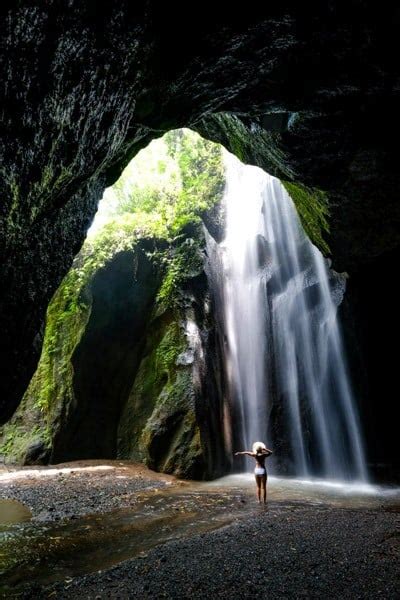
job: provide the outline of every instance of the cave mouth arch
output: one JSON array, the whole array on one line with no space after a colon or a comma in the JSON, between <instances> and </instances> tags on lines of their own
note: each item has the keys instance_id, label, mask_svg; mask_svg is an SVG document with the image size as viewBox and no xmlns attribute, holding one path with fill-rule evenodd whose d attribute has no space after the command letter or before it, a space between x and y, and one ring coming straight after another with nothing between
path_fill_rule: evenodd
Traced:
<instances>
[{"instance_id":1,"label":"cave mouth arch","mask_svg":"<svg viewBox=\"0 0 400 600\"><path fill-rule=\"evenodd\" d=\"M227 113L213 115L208 118L208 122L214 124L211 128L209 124L207 139L216 136L214 127L220 127L222 121L225 123L225 132L224 134L227 146L233 146L236 151L236 155L242 158L247 156L249 164L256 164L261 161L263 164L265 148L265 132L259 130L257 135L257 128L253 126L251 138L245 124L237 116ZM296 192L299 192L299 203L296 208L305 208L303 224L307 222L307 218L310 218L310 209L317 208L315 215L317 218L317 230L320 236L323 229L323 222L318 221L320 208L319 203L320 197L315 194L315 189L307 188L302 185L292 183L286 179L288 186L292 186L290 191L294 197ZM121 406L125 403L122 398L121 403L116 403L113 410L109 411L104 411L102 418L103 424L108 423L114 420L115 424L109 428L109 434L98 435L102 441L98 443L97 448L107 448L105 454L109 455L115 453L116 441L116 436L118 436L118 429L116 423L119 419L115 416L121 413ZM390 447L390 442L384 443L379 438L387 439L384 433L386 425L378 416L378 423L380 420L381 435L376 436L375 432L368 431L368 424L370 422L370 414L373 410L370 404L367 404L365 412L364 419L367 425L367 433L369 438L375 446L373 450L377 455L386 456L386 446ZM75 457L73 453L68 456L68 447L74 447L74 441L71 445L71 438L60 433L58 437L57 445L58 449L54 454L52 458L53 461L66 456ZM71 430L76 439L85 440L89 440L90 436L90 427L86 429L80 425L86 417L71 419ZM30 460L48 460L50 455L42 452L43 448L39 445L32 449ZM121 257L121 263L117 270L124 271L129 275L129 259L126 263L127 257ZM287 127L292 117L284 118L279 115L279 121L278 125L281 127ZM207 457L207 460L214 461L214 464L224 465L224 460L223 456L214 457ZM93 414L93 404L91 406L82 405L83 413L87 415ZM352 359L356 369L363 373L363 364L360 368L360 361L358 357ZM123 385L121 387L121 395L118 391L117 396L123 398L126 392ZM100 289L104 288L104 282L98 281L95 285ZM371 394L376 395L376 384L372 378L373 386ZM362 384L359 388L360 394L365 396L368 392L363 391ZM276 135L276 131L273 127L270 133L272 139ZM178 417L176 428L182 427L182 423ZM79 442L75 447L84 447L85 443ZM380 367L383 371L386 367L380 360ZM349 335L354 337L354 332L350 327ZM197 473L202 469L204 465L199 464ZM88 382L83 382L82 390L88 385ZM261 135L262 144L259 143L258 135ZM124 311L121 312L122 322L125 315ZM97 334L92 331L94 340ZM88 416L88 423L92 419ZM108 428L104 425L104 432ZM225 467L221 467L220 474ZM212 221L207 224L212 226ZM211 430L216 425L212 424ZM374 441L377 436L379 441ZM193 126L192 131L197 130ZM123 327L119 330L123 333ZM377 334L375 330L374 334L375 338ZM156 461L153 466L157 467ZM329 241L332 236L328 236ZM304 200L306 203L304 207Z\"/></svg>"},{"instance_id":2,"label":"cave mouth arch","mask_svg":"<svg viewBox=\"0 0 400 600\"><path fill-rule=\"evenodd\" d=\"M40 425L36 426L34 443L27 447L25 461L49 459L53 463L76 459L121 458L145 459L149 466L192 477L213 476L226 472L229 461L223 429L227 427L227 418L220 422L227 409L221 393L227 386L222 322L218 324L216 314L221 308L206 309L219 293L210 288L209 266L200 256L206 249L202 226L219 241L224 237L224 207L221 202L226 179L222 148L190 130L175 130L154 141L133 159L114 186L106 190L85 243L49 307L42 358L23 401L24 406L30 403L33 413L38 407L47 420L47 428L43 432L43 450L39 452ZM182 323L192 324L199 337L209 331L214 339L211 349L206 343L205 358L200 368L210 373L210 364L215 358L221 367L213 373L207 390L208 414L204 407L204 388L208 386L202 379L196 387L184 366L190 365L196 350L186 343ZM310 232L315 236L318 232L322 193L286 182L300 207L316 205L316 217ZM210 456L206 457L204 438L208 439ZM191 457L185 463L183 452ZM221 279L217 272L212 279Z\"/></svg>"},{"instance_id":3,"label":"cave mouth arch","mask_svg":"<svg viewBox=\"0 0 400 600\"><path fill-rule=\"evenodd\" d=\"M3 21L4 45L1 50L9 70L2 100L5 116L1 152L1 243L0 364L0 421L9 419L20 401L39 359L45 309L81 246L104 187L117 179L125 163L154 136L181 125L206 130L203 117L220 112L230 113L242 123L251 142L256 132L270 132L270 145L254 148L253 160L266 164L272 157L299 182L328 192L331 228L329 243L337 268L353 275L354 293L368 296L368 272L385 273L386 289L394 282L387 264L395 268L399 245L399 173L396 155L400 129L396 91L398 80L396 33L398 14L385 12L380 15L363 4L344 8L321 3L314 7L312 19L304 7L285 3L261 9L226 10L223 19L215 17L213 9L199 11L196 28L182 26L182 15L151 3L132 8L126 3L101 7L75 6L74 12L50 2L46 7L12 7ZM396 367L388 350L381 356L372 347L388 348L379 330L394 330L390 317L370 336L362 332L363 345L368 347L365 371L372 373L368 403L372 406L384 394L384 407L373 412L380 422L378 439L395 438L395 432L386 437L383 413L391 416ZM376 323L376 315L391 313L377 292L361 311L360 330L367 330L370 322ZM217 138L229 148L229 134L215 124L208 127L210 139ZM270 117L282 112L281 131L271 131ZM387 443L381 457L397 454L395 446ZM170 39L180 40L183 51L176 51ZM394 290L387 294L390 303L396 295Z\"/></svg>"}]
</instances>

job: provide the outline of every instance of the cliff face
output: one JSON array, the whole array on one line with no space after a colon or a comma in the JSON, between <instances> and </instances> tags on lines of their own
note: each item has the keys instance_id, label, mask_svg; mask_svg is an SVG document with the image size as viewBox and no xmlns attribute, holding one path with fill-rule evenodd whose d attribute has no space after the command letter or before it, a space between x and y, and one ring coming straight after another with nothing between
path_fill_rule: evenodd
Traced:
<instances>
[{"instance_id":1,"label":"cliff face","mask_svg":"<svg viewBox=\"0 0 400 600\"><path fill-rule=\"evenodd\" d=\"M361 418L367 444L367 455L372 476L382 481L390 481L398 483L400 479L400 462L397 444L397 397L396 392L398 385L397 354L394 350L400 335L398 312L398 299L396 271L400 260L400 254L398 250L386 253L378 258L372 258L348 278L345 299L340 311L353 383L357 396L361 401Z\"/></svg>"},{"instance_id":2,"label":"cliff face","mask_svg":"<svg viewBox=\"0 0 400 600\"><path fill-rule=\"evenodd\" d=\"M86 458L120 458L144 461L150 468L191 478L212 477L226 472L227 464L223 443L221 392L224 386L221 350L205 268L207 260L201 228L197 227L174 249L154 240L140 240L129 250L117 253L91 276L81 290L71 289L71 284L76 285L73 269L63 283L49 307L44 348L38 368L18 410L3 432L1 450L9 460L27 464L54 463ZM171 256L167 270L163 264L165 252ZM171 269L175 275L174 286L169 285Z\"/></svg>"},{"instance_id":3,"label":"cliff face","mask_svg":"<svg viewBox=\"0 0 400 600\"><path fill-rule=\"evenodd\" d=\"M161 274L148 258L146 253L154 244L142 242L131 249L115 254L104 266L93 273L83 285L79 286L79 268L72 269L63 282L49 306L44 345L40 362L17 412L5 429L3 440L3 450L10 459L28 463L66 460L79 457L112 457L116 451L116 430L126 388L130 387L135 376L146 323L160 282Z\"/></svg>"},{"instance_id":4,"label":"cliff face","mask_svg":"<svg viewBox=\"0 0 400 600\"><path fill-rule=\"evenodd\" d=\"M132 386L138 366L147 323L161 279L161 274L146 255L146 244L137 244L133 250L119 253L104 267L96 273L84 292L89 297L90 313L83 333L71 357L71 364L73 397L67 400L61 396L52 400L59 403L60 422L53 432L51 461L55 463L80 458L113 458L116 454L116 432L121 411L128 389ZM153 244L148 244L149 250Z\"/></svg>"},{"instance_id":5,"label":"cliff face","mask_svg":"<svg viewBox=\"0 0 400 600\"><path fill-rule=\"evenodd\" d=\"M190 271L177 291L179 302L166 310L160 309L148 325L146 339L138 372L121 416L118 434L118 457L143 460L150 468L188 478L199 479L215 477L224 474L228 469L230 457L226 454L223 436L223 390L225 385L223 363L222 343L215 318L214 304L204 269L207 261L203 252L196 269Z\"/></svg>"},{"instance_id":6,"label":"cliff face","mask_svg":"<svg viewBox=\"0 0 400 600\"><path fill-rule=\"evenodd\" d=\"M215 14L214 6L207 2L197 11L194 28L183 9L154 2L113 2L103 5L73 1L66 4L52 1L38 7L23 2L12 8L2 7L0 59L2 63L2 135L0 145L1 242L0 303L1 348L0 411L2 421L10 417L25 391L40 354L45 308L80 248L104 187L115 181L130 158L153 138L176 126L193 126L206 135L219 140L241 157L244 147L249 160L286 179L327 192L331 212L329 244L339 268L355 271L366 259L398 246L398 205L399 173L395 156L399 131L397 102L399 75L396 46L399 13L395 7L379 13L360 0L345 6L338 2L316 3L306 7L283 1L268 8L239 10L227 4L223 20ZM210 122L210 114L230 113L240 117L242 140L222 120Z\"/></svg>"}]
</instances>

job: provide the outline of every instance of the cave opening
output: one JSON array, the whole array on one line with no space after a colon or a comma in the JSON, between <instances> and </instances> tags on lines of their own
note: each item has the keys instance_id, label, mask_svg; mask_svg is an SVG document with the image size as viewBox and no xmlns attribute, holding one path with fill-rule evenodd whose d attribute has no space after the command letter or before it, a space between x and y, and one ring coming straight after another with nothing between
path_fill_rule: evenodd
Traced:
<instances>
[{"instance_id":1,"label":"cave opening","mask_svg":"<svg viewBox=\"0 0 400 600\"><path fill-rule=\"evenodd\" d=\"M2 424L12 417L34 372L41 351L45 309L80 248L104 187L113 184L130 159L153 138L175 127L188 126L215 142L220 142L247 164L254 164L285 181L311 239L328 244L336 271L349 273L347 300L340 306L358 396L362 399L362 416L367 433L370 465L385 477L396 478L396 367L385 334L397 328L395 278L390 276L398 261L399 235L399 172L396 158L399 124L395 93L397 79L394 42L399 15L380 16L361 5L344 10L330 6L318 6L311 20L307 11L285 4L258 11L228 11L223 20L208 19L206 11L199 16L199 31L185 30L176 12L149 5L148 10L111 6L95 10L83 6L71 11L51 3L44 8L18 7L4 19L4 53L9 69L3 97L5 116L4 142L0 148L2 160L2 205L1 224L2 266L0 416ZM185 53L175 52L169 41L176 36L184 41ZM330 232L324 233L324 193L328 202Z\"/></svg>"},{"instance_id":2,"label":"cave opening","mask_svg":"<svg viewBox=\"0 0 400 600\"><path fill-rule=\"evenodd\" d=\"M397 394L398 291L396 274L400 257L398 140L400 136L398 42L400 10L366 2L260 3L256 6L143 2L22 2L2 4L0 27L0 130L0 547L1 590L8 596L118 597L365 597L396 596L396 519L399 501L399 485ZM208 161L191 171L192 154L171 170L168 156L156 161L157 178L175 173L175 179L154 194L150 186L136 185L133 205L119 178L137 154L169 131L172 146L185 141L173 131L184 127L223 147L245 165L263 169L258 192L247 196L236 217L244 237L232 246L226 234L234 202L220 184L218 156L211 176ZM325 422L328 446L336 446L339 463L355 438L336 403L317 416L304 382L323 372L326 397L339 398L344 349L364 432L370 484L352 485L357 477L352 463L346 483L339 483L335 462L327 459L315 421ZM254 474L242 474L243 464L231 454L258 436L275 450L266 463L283 477L268 477L268 507L256 505ZM250 367L267 354L270 431L255 430L266 418L250 419L238 398ZM281 210L296 206L297 215L287 220L297 232L289 260L283 259L266 226L274 210L276 225L284 227L273 201L279 195ZM234 286L230 306L221 272L237 273L245 255L252 286ZM86 237L105 189L116 185L121 199L99 209L97 223ZM311 364L328 368L307 369L308 336L320 342ZM340 317L343 344L334 344L333 313ZM296 227L297 219L324 259L315 255ZM102 458L47 467L47 462L97 456ZM269 344L260 353L259 322L268 333ZM267 173L282 183L269 194L265 188L274 186ZM193 186L205 194L191 204ZM209 195L222 196L221 205L208 203ZM315 481L322 473L337 480ZM234 331L227 332L226 321L235 321ZM277 335L277 320L286 336ZM8 509L13 523L3 520Z\"/></svg>"},{"instance_id":3,"label":"cave opening","mask_svg":"<svg viewBox=\"0 0 400 600\"><path fill-rule=\"evenodd\" d=\"M225 275L214 270L224 262L210 245L222 243L226 234L226 205L223 200L226 183L226 160L221 146L205 139L192 130L173 130L153 142L130 162L114 185L106 189L84 245L49 306L41 359L18 411L3 433L3 447L10 456L25 463L61 462L67 460L120 457L143 461L151 468L193 478L215 477L232 469L232 448L250 441L237 433L249 419L233 405L241 383L228 381L227 346L236 344L227 333L226 297L239 292L221 288ZM280 398L264 408L260 435L273 437L278 449L276 461L278 472L300 475L329 472L319 456L322 417L312 420L319 399L314 398L314 409L305 401L320 384L291 392L280 390L278 371L285 367L269 366L276 358L263 356L263 341L259 342L252 362L259 362L258 371L269 371L269 391L259 395L258 405L265 404L267 396ZM309 237L325 254L330 251L325 239L328 229L326 202L323 192L283 181L282 192L293 204ZM280 293L294 273L283 277L278 271L294 270L277 255L275 269L262 284L269 293L262 302ZM273 244L259 233L253 233L258 265L269 264ZM320 302L321 285L318 279L311 286L305 285L304 314ZM351 436L344 425L349 407L340 415L330 414L341 430L340 444L350 448ZM258 329L266 338L263 321L267 317L262 313ZM344 374L327 385L337 389ZM303 377L301 364L290 377ZM284 253L296 252L288 240ZM300 427L297 442L291 430ZM240 402L251 403L251 392ZM305 379L314 377L311 367ZM304 456L298 464L299 447ZM326 285L335 287L332 277ZM326 387L321 396L330 395ZM275 426L266 426L271 418ZM293 414L293 403L299 405ZM246 219L246 210L239 218Z\"/></svg>"}]
</instances>

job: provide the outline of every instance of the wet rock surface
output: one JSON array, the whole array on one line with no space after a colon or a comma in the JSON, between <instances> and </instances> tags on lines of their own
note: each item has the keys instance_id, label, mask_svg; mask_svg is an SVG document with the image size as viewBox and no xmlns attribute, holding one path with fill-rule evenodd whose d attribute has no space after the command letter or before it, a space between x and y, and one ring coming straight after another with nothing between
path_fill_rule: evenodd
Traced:
<instances>
[{"instance_id":1,"label":"wet rock surface","mask_svg":"<svg viewBox=\"0 0 400 600\"><path fill-rule=\"evenodd\" d=\"M222 425L223 421L222 390L224 383L223 351L213 308L213 296L206 273L208 266L205 236L202 225L192 224L185 227L178 242L169 245L164 239L144 238L134 242L131 249L117 252L89 276L87 281L71 293L81 272L78 267L88 259L81 255L51 302L48 312L44 347L38 368L15 415L0 433L0 452L10 464L39 465L89 459L118 459L142 462L152 469L187 479L201 479L222 475L229 467L229 458L224 449ZM164 285L173 280L173 286Z\"/></svg>"},{"instance_id":2,"label":"wet rock surface","mask_svg":"<svg viewBox=\"0 0 400 600\"><path fill-rule=\"evenodd\" d=\"M56 463L80 459L103 458L116 458L116 433L121 410L127 391L132 386L140 360L146 327L160 281L160 274L147 257L146 251L154 250L155 243L144 239L131 251L121 252L95 273L88 287L91 300L90 317L80 340L71 358L72 370L72 399L63 394L53 402L59 404L59 416L55 418L52 449L50 463ZM67 378L66 373L61 373L60 378Z\"/></svg>"}]
</instances>

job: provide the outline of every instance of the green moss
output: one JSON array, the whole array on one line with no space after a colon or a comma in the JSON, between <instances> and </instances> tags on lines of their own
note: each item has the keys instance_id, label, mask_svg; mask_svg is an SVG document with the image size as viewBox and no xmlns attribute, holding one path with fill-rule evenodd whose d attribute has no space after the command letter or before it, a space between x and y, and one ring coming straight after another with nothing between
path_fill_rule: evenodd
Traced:
<instances>
[{"instance_id":1,"label":"green moss","mask_svg":"<svg viewBox=\"0 0 400 600\"><path fill-rule=\"evenodd\" d=\"M50 441L50 432L49 428L41 424L34 424L29 428L25 427L24 423L13 422L4 426L0 435L0 454L5 458L6 462L18 464L22 462L26 454L28 448L35 442L41 442L47 447L49 447Z\"/></svg>"},{"instance_id":2,"label":"green moss","mask_svg":"<svg viewBox=\"0 0 400 600\"><path fill-rule=\"evenodd\" d=\"M52 418L52 411L60 401L73 397L72 382L73 374L71 360L74 351L80 340L90 314L90 305L82 300L81 290L77 288L72 288L68 275L57 292L48 310L42 356L37 370L26 393L33 399L36 406L47 419Z\"/></svg>"},{"instance_id":3,"label":"green moss","mask_svg":"<svg viewBox=\"0 0 400 600\"><path fill-rule=\"evenodd\" d=\"M54 177L53 170L50 164L46 164L42 172L42 177L40 183L40 188L45 190L49 190L49 188L51 188Z\"/></svg>"},{"instance_id":4,"label":"green moss","mask_svg":"<svg viewBox=\"0 0 400 600\"><path fill-rule=\"evenodd\" d=\"M42 208L48 206L51 201L64 186L73 180L75 176L76 166L73 162L67 166L59 163L59 139L54 139L49 150L47 157L48 163L43 167L41 177L35 184L33 188L35 197L41 199L40 203L36 208L36 213L39 213Z\"/></svg>"},{"instance_id":5,"label":"green moss","mask_svg":"<svg viewBox=\"0 0 400 600\"><path fill-rule=\"evenodd\" d=\"M158 255L157 260L163 263L166 273L159 291L156 300L160 307L164 309L171 308L179 304L181 297L181 287L184 281L202 272L204 265L204 257L202 253L199 239L187 238L177 246L173 246Z\"/></svg>"},{"instance_id":6,"label":"green moss","mask_svg":"<svg viewBox=\"0 0 400 600\"><path fill-rule=\"evenodd\" d=\"M11 199L10 208L8 214L8 222L10 227L13 232L15 228L18 228L18 224L16 222L16 218L18 214L19 210L20 200L20 188L16 176L10 176L6 173L4 173L4 180L8 182L10 193Z\"/></svg>"},{"instance_id":7,"label":"green moss","mask_svg":"<svg viewBox=\"0 0 400 600\"><path fill-rule=\"evenodd\" d=\"M147 342L143 357L129 398L122 415L119 436L119 454L125 457L144 458L146 443L140 440L143 430L155 407L162 393L172 389L175 383L176 375L176 360L185 347L185 340L183 332L178 323L172 319L171 313L167 313L153 322L147 336Z\"/></svg>"},{"instance_id":8,"label":"green moss","mask_svg":"<svg viewBox=\"0 0 400 600\"><path fill-rule=\"evenodd\" d=\"M244 163L258 166L274 176L293 179L295 175L284 152L281 148L279 133L270 132L260 127L250 129L239 117L228 113L216 113L201 120L194 129L207 138L223 145Z\"/></svg>"},{"instance_id":9,"label":"green moss","mask_svg":"<svg viewBox=\"0 0 400 600\"><path fill-rule=\"evenodd\" d=\"M41 357L36 371L17 411L9 423L4 425L0 452L6 455L11 462L21 462L28 448L35 441L42 441L46 447L50 448L55 423L63 406L67 406L73 399L73 371L71 360L73 353L83 334L90 312L90 305L82 299L81 289L75 285L76 279L74 272L70 272L66 277L50 303L47 313L45 333Z\"/></svg>"},{"instance_id":10,"label":"green moss","mask_svg":"<svg viewBox=\"0 0 400 600\"><path fill-rule=\"evenodd\" d=\"M179 355L185 349L185 342L181 328L177 322L173 321L167 327L161 340L155 352L155 369L157 373L162 375L167 374L167 385L171 385L171 380L176 370L176 361Z\"/></svg>"},{"instance_id":11,"label":"green moss","mask_svg":"<svg viewBox=\"0 0 400 600\"><path fill-rule=\"evenodd\" d=\"M329 207L327 197L325 193L317 189L312 189L300 184L286 181L281 181L295 205L305 231L310 239L321 251L325 255L330 254L330 249L323 237L325 233L329 233L329 225L328 221L329 213Z\"/></svg>"},{"instance_id":12,"label":"green moss","mask_svg":"<svg viewBox=\"0 0 400 600\"><path fill-rule=\"evenodd\" d=\"M328 199L325 193L317 189L312 189L294 181L299 177L292 169L286 156L282 149L280 132L267 131L257 123L257 119L253 119L251 127L246 125L244 120L234 115L223 113L218 113L205 118L198 123L196 130L210 139L222 144L239 158L242 162L258 166L272 175L280 178L283 184L294 201L305 231L312 241L325 254L329 254L330 250L324 238L324 234L329 233L329 206Z\"/></svg>"},{"instance_id":13,"label":"green moss","mask_svg":"<svg viewBox=\"0 0 400 600\"><path fill-rule=\"evenodd\" d=\"M66 184L65 183L73 179L73 168L69 168L62 166L61 165L60 172L56 178L55 185L57 187L62 187Z\"/></svg>"},{"instance_id":14,"label":"green moss","mask_svg":"<svg viewBox=\"0 0 400 600\"><path fill-rule=\"evenodd\" d=\"M194 395L191 368L179 366L174 365L173 375L167 382L159 396L151 414L145 425L140 437L139 443L143 450L146 464L151 468L169 473L175 473L181 476L187 476L192 467L193 456L188 453L197 426L194 409Z\"/></svg>"},{"instance_id":15,"label":"green moss","mask_svg":"<svg viewBox=\"0 0 400 600\"><path fill-rule=\"evenodd\" d=\"M122 458L131 458L144 461L150 468L164 472L173 473L183 477L200 476L199 466L203 456L195 413L194 386L191 365L180 364L179 357L187 348L187 341L178 311L168 311L154 321L149 331L145 352L130 396L120 420L118 454Z\"/></svg>"}]
</instances>

